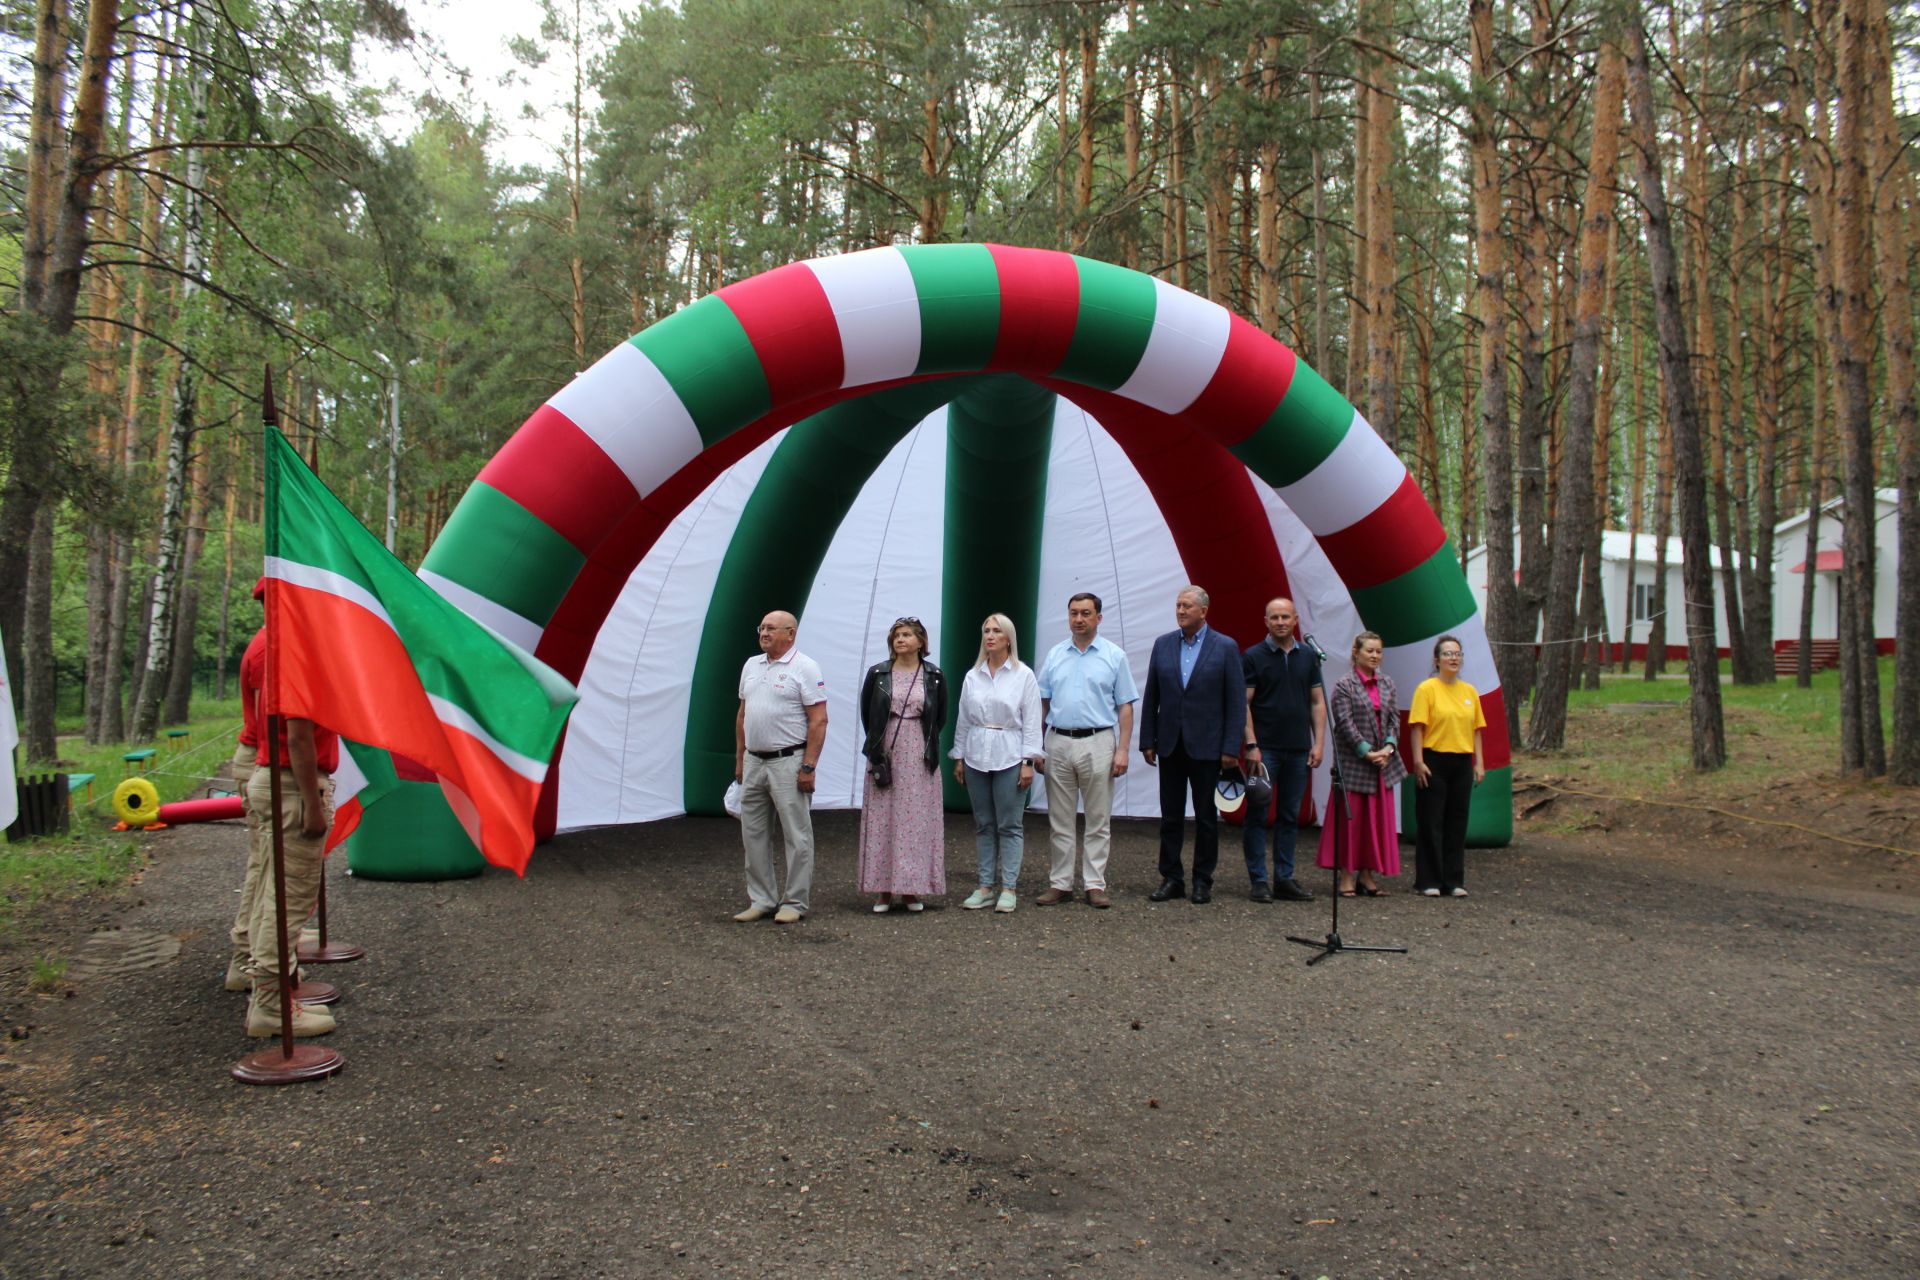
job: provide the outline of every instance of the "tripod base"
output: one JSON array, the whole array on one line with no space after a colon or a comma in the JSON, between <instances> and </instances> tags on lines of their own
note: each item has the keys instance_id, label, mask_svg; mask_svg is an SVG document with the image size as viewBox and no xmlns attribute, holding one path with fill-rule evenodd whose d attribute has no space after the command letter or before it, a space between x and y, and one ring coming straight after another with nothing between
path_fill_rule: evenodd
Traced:
<instances>
[{"instance_id":1,"label":"tripod base","mask_svg":"<svg viewBox=\"0 0 1920 1280\"><path fill-rule=\"evenodd\" d=\"M303 945L298 948L298 958L302 963L315 964L344 963L358 960L366 956L365 948L357 945L328 942L324 944Z\"/></svg>"},{"instance_id":2,"label":"tripod base","mask_svg":"<svg viewBox=\"0 0 1920 1280\"><path fill-rule=\"evenodd\" d=\"M230 1071L232 1078L242 1083L257 1085L283 1085L324 1078L344 1067L344 1060L338 1052L324 1046L302 1043L294 1046L290 1054L278 1046L251 1054L240 1060Z\"/></svg>"},{"instance_id":3,"label":"tripod base","mask_svg":"<svg viewBox=\"0 0 1920 1280\"><path fill-rule=\"evenodd\" d=\"M1331 932L1322 940L1316 940L1290 935L1286 936L1288 941L1319 950L1319 954L1308 959L1307 964L1311 966L1341 951L1404 954L1408 953L1407 947L1394 945L1362 945L1345 943L1338 932Z\"/></svg>"}]
</instances>

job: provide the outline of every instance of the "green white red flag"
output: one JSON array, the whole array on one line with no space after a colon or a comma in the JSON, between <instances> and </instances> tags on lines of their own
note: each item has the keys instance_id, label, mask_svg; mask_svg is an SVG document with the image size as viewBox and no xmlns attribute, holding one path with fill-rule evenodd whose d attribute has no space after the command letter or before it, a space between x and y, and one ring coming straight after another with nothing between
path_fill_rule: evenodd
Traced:
<instances>
[{"instance_id":1,"label":"green white red flag","mask_svg":"<svg viewBox=\"0 0 1920 1280\"><path fill-rule=\"evenodd\" d=\"M267 713L308 718L352 741L404 756L436 779L458 819L486 860L523 874L533 846L532 817L556 742L578 693L566 679L450 604L383 547L309 470L279 431L267 428L265 566L269 654ZM339 804L329 847L349 835L361 809L356 796Z\"/></svg>"}]
</instances>

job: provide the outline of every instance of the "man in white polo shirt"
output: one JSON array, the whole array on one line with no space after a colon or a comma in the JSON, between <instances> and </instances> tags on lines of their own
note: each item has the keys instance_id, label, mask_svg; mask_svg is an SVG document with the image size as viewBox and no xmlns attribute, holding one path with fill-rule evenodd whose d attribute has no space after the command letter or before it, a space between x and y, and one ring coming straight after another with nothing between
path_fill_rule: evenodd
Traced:
<instances>
[{"instance_id":1,"label":"man in white polo shirt","mask_svg":"<svg viewBox=\"0 0 1920 1280\"><path fill-rule=\"evenodd\" d=\"M736 718L736 780L742 783L741 816L749 906L732 918L738 922L752 922L772 916L776 923L797 923L808 914L814 854L810 804L828 721L825 683L817 664L796 650L797 620L791 613L777 611L767 614L757 629L762 654L746 660L739 683L739 708ZM776 821L785 844L785 892L782 896L775 878L774 839Z\"/></svg>"}]
</instances>

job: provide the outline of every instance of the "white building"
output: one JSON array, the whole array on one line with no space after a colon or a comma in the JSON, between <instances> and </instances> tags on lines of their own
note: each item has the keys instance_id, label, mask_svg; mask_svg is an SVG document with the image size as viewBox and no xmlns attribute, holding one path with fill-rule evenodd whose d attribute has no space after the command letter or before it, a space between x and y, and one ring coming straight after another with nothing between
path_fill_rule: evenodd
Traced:
<instances>
[{"instance_id":1,"label":"white building","mask_svg":"<svg viewBox=\"0 0 1920 1280\"><path fill-rule=\"evenodd\" d=\"M1602 533L1601 579L1609 654L1617 662L1621 635L1627 635L1635 660L1644 657L1653 615L1659 539L1648 533L1633 537L1623 531L1607 530ZM1679 537L1666 538L1666 650L1670 659L1685 660L1686 640L1683 621L1682 546ZM1469 552L1465 573L1477 603L1484 609L1486 602L1486 547L1482 545ZM1723 655L1729 652L1725 613L1716 595L1716 644ZM1723 561L1718 547L1712 549L1711 563L1717 579ZM1633 576L1631 619L1627 616L1629 565Z\"/></svg>"},{"instance_id":2,"label":"white building","mask_svg":"<svg viewBox=\"0 0 1920 1280\"><path fill-rule=\"evenodd\" d=\"M1822 506L1814 565L1808 567L1806 539L1809 515L1805 510L1775 526L1773 639L1775 650L1798 640L1805 575L1811 567L1815 580L1812 635L1816 642L1838 640L1838 579L1841 566L1844 523L1841 499L1835 498ZM1875 535L1875 634L1881 653L1892 652L1895 633L1895 611L1898 576L1897 508L1898 490L1884 487L1876 492Z\"/></svg>"}]
</instances>

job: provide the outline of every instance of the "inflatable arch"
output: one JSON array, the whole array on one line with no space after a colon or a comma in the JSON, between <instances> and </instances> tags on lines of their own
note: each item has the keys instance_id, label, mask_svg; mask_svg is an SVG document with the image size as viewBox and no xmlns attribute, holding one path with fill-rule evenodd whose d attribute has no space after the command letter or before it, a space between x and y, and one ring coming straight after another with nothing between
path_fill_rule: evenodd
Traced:
<instances>
[{"instance_id":1,"label":"inflatable arch","mask_svg":"<svg viewBox=\"0 0 1920 1280\"><path fill-rule=\"evenodd\" d=\"M1212 623L1245 644L1261 634L1265 600L1291 593L1343 672L1350 634L1362 624L1383 634L1389 670L1407 693L1428 672L1433 638L1450 630L1464 639L1467 678L1485 694L1488 783L1475 795L1470 840L1495 846L1511 839L1511 761L1497 672L1455 551L1408 471L1353 407L1286 347L1221 307L1148 275L1054 251L987 245L912 245L804 261L731 285L675 313L615 349L541 406L481 472L425 559L419 574L466 612L582 685L582 697L542 801L541 831L717 809L732 767L733 685L760 615L777 606L802 614L802 648L824 660L825 619L844 614L856 653L829 682L844 687L873 659L892 613L937 613L936 657L956 672L973 661L978 618L995 609L1012 615L1029 659L1064 634L1065 595L1084 588L1108 597L1106 634L1114 635L1116 570L1157 557L1160 570L1133 592L1126 648L1142 668L1151 636L1170 627L1173 589L1194 580L1213 593ZM412 879L473 872L480 864L429 783L411 782L397 763L348 848L355 872ZM818 803L858 805L849 690L840 694Z\"/></svg>"}]
</instances>

